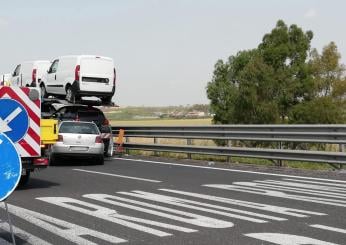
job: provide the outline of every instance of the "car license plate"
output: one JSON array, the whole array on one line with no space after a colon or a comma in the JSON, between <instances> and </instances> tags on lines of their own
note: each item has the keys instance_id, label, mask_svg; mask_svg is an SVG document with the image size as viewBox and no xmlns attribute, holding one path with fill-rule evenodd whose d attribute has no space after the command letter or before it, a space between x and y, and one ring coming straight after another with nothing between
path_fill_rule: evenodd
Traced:
<instances>
[{"instance_id":1,"label":"car license plate","mask_svg":"<svg viewBox=\"0 0 346 245\"><path fill-rule=\"evenodd\" d=\"M71 151L87 151L88 149L88 147L81 147L77 146L74 146L70 147Z\"/></svg>"}]
</instances>

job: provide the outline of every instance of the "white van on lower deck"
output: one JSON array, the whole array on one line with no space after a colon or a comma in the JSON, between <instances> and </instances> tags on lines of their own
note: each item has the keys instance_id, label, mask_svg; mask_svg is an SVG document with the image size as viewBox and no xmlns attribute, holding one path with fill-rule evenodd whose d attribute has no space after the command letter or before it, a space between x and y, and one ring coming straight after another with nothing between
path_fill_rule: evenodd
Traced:
<instances>
[{"instance_id":1,"label":"white van on lower deck","mask_svg":"<svg viewBox=\"0 0 346 245\"><path fill-rule=\"evenodd\" d=\"M45 77L40 84L41 88L42 96L46 97L52 95L64 96L68 101L73 103L77 100L84 96L94 96L100 98L102 102L107 104L110 103L115 91L115 86L116 74L113 59L106 57L90 55L72 55L70 56L62 56L54 59Z\"/></svg>"}]
</instances>

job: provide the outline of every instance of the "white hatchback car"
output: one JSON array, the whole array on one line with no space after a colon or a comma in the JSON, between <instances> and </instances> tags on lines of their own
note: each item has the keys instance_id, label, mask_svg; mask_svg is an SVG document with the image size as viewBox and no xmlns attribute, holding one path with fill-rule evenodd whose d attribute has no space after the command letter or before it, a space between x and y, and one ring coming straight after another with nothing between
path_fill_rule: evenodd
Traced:
<instances>
[{"instance_id":1,"label":"white hatchback car","mask_svg":"<svg viewBox=\"0 0 346 245\"><path fill-rule=\"evenodd\" d=\"M72 55L70 56L63 56L59 57L54 60L41 84L41 92L43 97L46 97L50 95L64 96L68 102L74 103L82 97L87 96L97 97L101 99L103 104L110 104L115 91L116 74L113 59L107 57L90 55Z\"/></svg>"},{"instance_id":2,"label":"white hatchback car","mask_svg":"<svg viewBox=\"0 0 346 245\"><path fill-rule=\"evenodd\" d=\"M71 121L62 121L59 126L59 130L58 141L53 145L51 149L50 160L50 164L54 164L55 160L59 157L75 157L82 158L82 157L95 159L96 163L100 165L104 163L104 145L98 128L95 123L91 122Z\"/></svg>"}]
</instances>

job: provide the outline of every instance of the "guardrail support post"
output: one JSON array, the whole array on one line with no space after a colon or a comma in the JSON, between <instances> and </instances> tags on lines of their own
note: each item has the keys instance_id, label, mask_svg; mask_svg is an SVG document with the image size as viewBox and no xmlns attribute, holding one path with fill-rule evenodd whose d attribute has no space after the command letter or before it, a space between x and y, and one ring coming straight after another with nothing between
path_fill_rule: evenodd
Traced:
<instances>
[{"instance_id":1,"label":"guardrail support post","mask_svg":"<svg viewBox=\"0 0 346 245\"><path fill-rule=\"evenodd\" d=\"M125 142L127 143L131 142L130 141L129 137L125 137ZM125 152L128 156L129 154L129 150L126 146L125 151Z\"/></svg>"},{"instance_id":2,"label":"guardrail support post","mask_svg":"<svg viewBox=\"0 0 346 245\"><path fill-rule=\"evenodd\" d=\"M192 139L187 139L187 145L192 145ZM192 158L191 153L188 153L187 156L188 159L191 159Z\"/></svg>"},{"instance_id":3,"label":"guardrail support post","mask_svg":"<svg viewBox=\"0 0 346 245\"><path fill-rule=\"evenodd\" d=\"M232 143L231 140L227 140L227 147L231 148L232 147ZM230 163L232 162L232 160L231 156L227 156L227 162Z\"/></svg>"},{"instance_id":4,"label":"guardrail support post","mask_svg":"<svg viewBox=\"0 0 346 245\"><path fill-rule=\"evenodd\" d=\"M343 152L345 151L344 147L345 149L345 145L343 144L339 144L339 152ZM343 168L343 164L339 164L339 169L341 170Z\"/></svg>"},{"instance_id":5,"label":"guardrail support post","mask_svg":"<svg viewBox=\"0 0 346 245\"><path fill-rule=\"evenodd\" d=\"M280 167L282 167L282 160L280 159L277 160L277 165ZM281 140L278 144L280 151L282 148L282 143Z\"/></svg>"},{"instance_id":6,"label":"guardrail support post","mask_svg":"<svg viewBox=\"0 0 346 245\"><path fill-rule=\"evenodd\" d=\"M154 140L154 144L158 144L158 138L154 137L153 140ZM154 153L154 156L159 156L158 152L156 150Z\"/></svg>"}]
</instances>

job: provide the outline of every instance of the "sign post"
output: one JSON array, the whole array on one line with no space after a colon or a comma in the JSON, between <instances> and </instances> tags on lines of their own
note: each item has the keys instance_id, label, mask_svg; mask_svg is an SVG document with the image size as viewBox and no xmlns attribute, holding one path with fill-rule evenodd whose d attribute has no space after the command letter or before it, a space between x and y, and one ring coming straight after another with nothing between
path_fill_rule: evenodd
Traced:
<instances>
[{"instance_id":1,"label":"sign post","mask_svg":"<svg viewBox=\"0 0 346 245\"><path fill-rule=\"evenodd\" d=\"M21 159L14 144L15 143L22 139L27 132L29 122L28 115L24 107L16 101L11 99L0 99L0 170L0 202L4 202L5 207L7 214L7 218L10 229L13 244L16 244L11 220L6 199L16 188L20 180L22 169Z\"/></svg>"}]
</instances>

